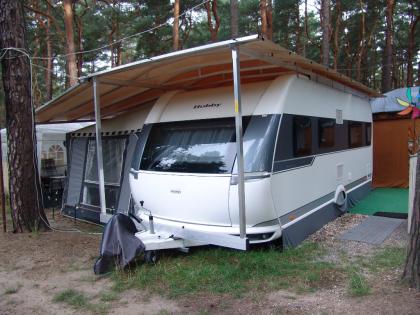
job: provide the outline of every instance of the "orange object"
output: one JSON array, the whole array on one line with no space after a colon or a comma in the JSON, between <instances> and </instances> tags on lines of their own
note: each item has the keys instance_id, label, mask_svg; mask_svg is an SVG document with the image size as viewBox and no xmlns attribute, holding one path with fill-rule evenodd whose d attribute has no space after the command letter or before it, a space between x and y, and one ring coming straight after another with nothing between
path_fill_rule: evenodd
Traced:
<instances>
[{"instance_id":1,"label":"orange object","mask_svg":"<svg viewBox=\"0 0 420 315\"><path fill-rule=\"evenodd\" d=\"M402 111L397 113L397 114L402 116L410 114L412 112L413 108L411 106L407 108Z\"/></svg>"},{"instance_id":2,"label":"orange object","mask_svg":"<svg viewBox=\"0 0 420 315\"><path fill-rule=\"evenodd\" d=\"M414 137L420 133L420 119L413 120L409 117L404 119L391 119L375 120L373 123L373 187L399 187L404 188L408 187L409 175L409 142L410 134Z\"/></svg>"}]
</instances>

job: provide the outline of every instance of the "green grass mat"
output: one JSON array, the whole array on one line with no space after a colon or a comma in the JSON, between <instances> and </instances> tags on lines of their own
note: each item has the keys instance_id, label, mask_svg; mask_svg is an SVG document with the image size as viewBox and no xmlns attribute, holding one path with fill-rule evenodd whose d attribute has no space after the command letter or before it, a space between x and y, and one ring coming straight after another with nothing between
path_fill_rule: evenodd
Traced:
<instances>
[{"instance_id":1,"label":"green grass mat","mask_svg":"<svg viewBox=\"0 0 420 315\"><path fill-rule=\"evenodd\" d=\"M378 188L373 190L363 199L358 202L350 211L352 213L371 215L377 212L387 212L408 213L408 189L392 188Z\"/></svg>"}]
</instances>

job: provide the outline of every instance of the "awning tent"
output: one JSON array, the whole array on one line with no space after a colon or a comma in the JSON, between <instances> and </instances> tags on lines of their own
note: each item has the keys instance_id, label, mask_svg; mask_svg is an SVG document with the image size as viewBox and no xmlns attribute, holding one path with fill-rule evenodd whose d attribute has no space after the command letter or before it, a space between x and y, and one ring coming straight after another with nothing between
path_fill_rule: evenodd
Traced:
<instances>
[{"instance_id":1,"label":"awning tent","mask_svg":"<svg viewBox=\"0 0 420 315\"><path fill-rule=\"evenodd\" d=\"M96 120L97 162L100 186L101 214L106 214L101 131L101 121L116 117L144 106L148 106L165 93L172 90L195 90L225 86L233 86L234 102L236 117L236 133L238 176L238 188L240 237L245 239L245 211L242 127L240 93L240 85L242 84L274 79L280 75L294 73L307 76L311 79L361 97L379 97L379 93L333 70L298 55L256 35L201 46L146 59L80 78L79 83L43 106L36 110L36 119L38 123L89 121Z\"/></svg>"},{"instance_id":2,"label":"awning tent","mask_svg":"<svg viewBox=\"0 0 420 315\"><path fill-rule=\"evenodd\" d=\"M89 122L84 123L74 123L52 124L38 124L36 127L36 138L37 142L36 145L38 156L38 166L42 176L43 176L42 167L42 159L49 159L53 158L55 161L55 165L57 168L57 175L64 175L67 165L67 157L64 143L66 140L66 134L93 124ZM0 130L0 134L2 150L1 163L3 163L5 188L7 192L9 180L7 154L8 149L7 142L7 130L5 128Z\"/></svg>"}]
</instances>

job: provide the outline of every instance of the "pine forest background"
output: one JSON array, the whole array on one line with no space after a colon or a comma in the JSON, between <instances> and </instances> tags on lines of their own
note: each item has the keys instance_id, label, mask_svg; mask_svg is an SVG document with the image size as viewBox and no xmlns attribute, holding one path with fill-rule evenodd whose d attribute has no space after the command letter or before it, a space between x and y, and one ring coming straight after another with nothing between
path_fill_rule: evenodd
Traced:
<instances>
[{"instance_id":1,"label":"pine forest background","mask_svg":"<svg viewBox=\"0 0 420 315\"><path fill-rule=\"evenodd\" d=\"M288 49L308 58L324 64L376 90L384 92L406 86L420 85L420 1L370 0L253 0L230 1L226 0L60 0L24 0L24 5L27 31L26 38L28 52L33 58L33 81L34 105L39 106L77 82L77 78L90 73L179 49L183 49L230 38L235 34L242 36L259 33ZM4 127L4 96L0 88L0 127ZM231 8L238 5L237 30L231 28L231 20L235 21L235 14L231 15ZM177 18L179 27L172 27Z\"/></svg>"}]
</instances>

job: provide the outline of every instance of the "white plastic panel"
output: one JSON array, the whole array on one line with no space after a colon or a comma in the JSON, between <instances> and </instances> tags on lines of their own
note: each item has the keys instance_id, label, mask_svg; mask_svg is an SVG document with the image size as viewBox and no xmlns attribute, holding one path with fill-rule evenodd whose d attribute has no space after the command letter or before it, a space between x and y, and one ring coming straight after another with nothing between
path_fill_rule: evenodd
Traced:
<instances>
[{"instance_id":1,"label":"white plastic panel","mask_svg":"<svg viewBox=\"0 0 420 315\"><path fill-rule=\"evenodd\" d=\"M320 84L314 81L294 76L293 81L288 84L287 96L283 106L284 113L291 114L331 118L336 119L337 115L337 110L342 110L342 118L345 120L368 121L372 121L371 114L371 108L368 100L357 96L352 95L340 90Z\"/></svg>"},{"instance_id":2,"label":"white plastic panel","mask_svg":"<svg viewBox=\"0 0 420 315\"><path fill-rule=\"evenodd\" d=\"M272 175L272 194L275 205L280 216L286 214L315 200L335 191L339 184L347 185L353 181L366 176L366 164L372 162L372 151L371 147L365 147L336 153L320 155L315 158L313 165L283 172L277 173ZM343 174L351 174L351 177L345 175L342 180L337 181L337 165L343 165Z\"/></svg>"},{"instance_id":3,"label":"white plastic panel","mask_svg":"<svg viewBox=\"0 0 420 315\"><path fill-rule=\"evenodd\" d=\"M161 113L159 117L153 109L150 116L147 120L147 123L156 122L164 122L185 120L204 119L227 117L231 117L235 116L234 109L233 88L232 86L218 88L184 92L180 92L173 96L166 104L164 109L160 107ZM262 95L267 87L272 81L244 85L242 88L242 105L243 115L251 115L254 111ZM157 104L164 104L159 100Z\"/></svg>"},{"instance_id":4,"label":"white plastic panel","mask_svg":"<svg viewBox=\"0 0 420 315\"><path fill-rule=\"evenodd\" d=\"M247 180L245 182L245 198L246 220L246 226L253 226L257 224L275 219L277 216L274 207L271 192L270 178L263 178L265 179ZM229 207L233 227L234 226L239 224L238 197L237 185L232 185L230 190Z\"/></svg>"},{"instance_id":5,"label":"white plastic panel","mask_svg":"<svg viewBox=\"0 0 420 315\"><path fill-rule=\"evenodd\" d=\"M224 226L232 226L229 215L228 202L230 182L230 176L212 176L170 173L156 172L140 172L136 179L134 175L130 174L130 184L132 191L133 198L138 204L142 199L144 202L144 207L150 210L154 217L177 221L201 224Z\"/></svg>"}]
</instances>

